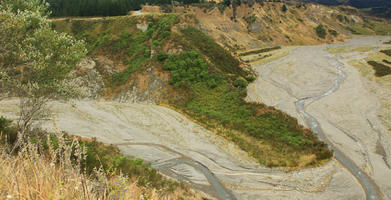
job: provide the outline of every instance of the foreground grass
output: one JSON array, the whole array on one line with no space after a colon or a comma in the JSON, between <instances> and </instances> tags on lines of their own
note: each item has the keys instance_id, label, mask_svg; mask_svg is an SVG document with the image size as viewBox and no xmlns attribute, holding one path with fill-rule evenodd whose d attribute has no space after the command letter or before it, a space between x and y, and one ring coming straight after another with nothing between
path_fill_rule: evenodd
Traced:
<instances>
[{"instance_id":1,"label":"foreground grass","mask_svg":"<svg viewBox=\"0 0 391 200\"><path fill-rule=\"evenodd\" d=\"M10 148L14 146L16 139L16 131L6 119L0 117L0 192L0 199L10 194L11 198L24 199L141 199L200 199L201 197L195 194L182 184L165 178L140 159L132 159L121 155L117 148L93 141L80 138L72 138L66 135L46 133L38 130L29 132L28 138L24 144L18 147L14 153L10 153Z\"/></svg>"}]
</instances>

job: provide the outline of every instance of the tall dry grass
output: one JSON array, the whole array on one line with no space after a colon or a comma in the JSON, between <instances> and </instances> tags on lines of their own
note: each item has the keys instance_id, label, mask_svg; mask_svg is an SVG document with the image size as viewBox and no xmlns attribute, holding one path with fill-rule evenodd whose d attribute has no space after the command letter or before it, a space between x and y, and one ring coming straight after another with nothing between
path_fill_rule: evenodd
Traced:
<instances>
[{"instance_id":1,"label":"tall dry grass","mask_svg":"<svg viewBox=\"0 0 391 200\"><path fill-rule=\"evenodd\" d=\"M107 200L116 199L129 199L174 200L183 199L185 191L181 191L181 189L176 189L173 193L162 195L157 190L145 187L141 187L137 185L137 180L132 180L124 175L105 174L101 169L95 169L93 175L89 176L82 172L81 163L85 158L85 152L78 144L76 140L72 141L72 144L65 144L62 136L58 136L59 140L59 146L56 150L50 149L44 153L40 152L39 147L29 142L19 147L19 151L14 155L10 155L8 146L0 146L0 199L40 199L44 200L57 199ZM186 196L185 199L201 199L200 195L196 195Z\"/></svg>"}]
</instances>

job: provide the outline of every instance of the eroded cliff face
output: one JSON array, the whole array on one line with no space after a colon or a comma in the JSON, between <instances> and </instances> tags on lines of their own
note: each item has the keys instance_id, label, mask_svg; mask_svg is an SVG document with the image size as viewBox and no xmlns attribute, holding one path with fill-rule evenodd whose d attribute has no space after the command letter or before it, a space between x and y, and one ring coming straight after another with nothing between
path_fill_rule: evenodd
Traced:
<instances>
[{"instance_id":1,"label":"eroded cliff face","mask_svg":"<svg viewBox=\"0 0 391 200\"><path fill-rule=\"evenodd\" d=\"M271 2L265 2L263 5L255 4L251 7L246 4L242 4L235 8L235 15L233 7L228 7L223 11L218 9L218 7L176 7L174 10L179 13L193 13L199 21L199 25L202 30L226 47L232 50L257 48L266 46L281 45L311 45L316 44L341 42L353 34L391 34L391 26L381 21L376 21L364 15L356 9L351 7L331 7L315 4L298 4L286 5L287 11L282 11L283 3ZM326 32L326 37L322 38L317 35L315 28L319 25L323 25Z\"/></svg>"}]
</instances>

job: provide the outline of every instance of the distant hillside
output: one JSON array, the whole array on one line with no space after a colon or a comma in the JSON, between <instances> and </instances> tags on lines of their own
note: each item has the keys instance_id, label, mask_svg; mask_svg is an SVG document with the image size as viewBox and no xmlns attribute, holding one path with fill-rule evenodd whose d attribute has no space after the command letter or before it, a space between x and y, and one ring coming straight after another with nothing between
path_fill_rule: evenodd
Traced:
<instances>
[{"instance_id":1,"label":"distant hillside","mask_svg":"<svg viewBox=\"0 0 391 200\"><path fill-rule=\"evenodd\" d=\"M302 45L326 43L337 42L353 35L391 35L391 25L381 20L366 16L358 9L347 6L331 7L318 4L309 3L305 4L300 3L286 4L279 2L266 2L261 4L248 5L244 4L234 7L220 7L220 5L209 5L179 6L175 7L174 11L180 13L193 13L200 22L200 28L222 45L234 51L239 50L282 45ZM316 29L321 24L325 32L325 37L318 37ZM282 11L285 6L286 10Z\"/></svg>"},{"instance_id":2,"label":"distant hillside","mask_svg":"<svg viewBox=\"0 0 391 200\"><path fill-rule=\"evenodd\" d=\"M304 0L302 1L309 2L313 2L322 4L327 5L348 5L361 9L369 14L382 17L391 18L391 1L389 0Z\"/></svg>"},{"instance_id":3,"label":"distant hillside","mask_svg":"<svg viewBox=\"0 0 391 200\"><path fill-rule=\"evenodd\" d=\"M304 0L308 2L313 2L322 4L327 5L348 5L353 6L357 8L361 8L380 7L391 7L391 1L387 0Z\"/></svg>"}]
</instances>

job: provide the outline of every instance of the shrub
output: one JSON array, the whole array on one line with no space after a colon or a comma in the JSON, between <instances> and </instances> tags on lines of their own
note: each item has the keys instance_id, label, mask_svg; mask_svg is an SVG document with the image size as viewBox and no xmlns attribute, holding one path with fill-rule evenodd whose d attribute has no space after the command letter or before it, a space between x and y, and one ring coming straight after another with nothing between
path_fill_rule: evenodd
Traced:
<instances>
[{"instance_id":1,"label":"shrub","mask_svg":"<svg viewBox=\"0 0 391 200\"><path fill-rule=\"evenodd\" d=\"M242 77L238 77L233 83L234 86L238 88L246 88L248 84L248 82Z\"/></svg>"},{"instance_id":2,"label":"shrub","mask_svg":"<svg viewBox=\"0 0 391 200\"><path fill-rule=\"evenodd\" d=\"M199 53L195 51L183 51L180 55L174 54L175 55L170 55L163 65L163 69L171 71L171 75L170 84L172 84L176 87L185 87L189 88L192 84L203 81L208 81L211 87L215 87L217 85L213 81L207 79L214 79L214 77L210 76L208 71L208 67L201 57Z\"/></svg>"},{"instance_id":3,"label":"shrub","mask_svg":"<svg viewBox=\"0 0 391 200\"><path fill-rule=\"evenodd\" d=\"M338 36L338 32L332 29L331 29L327 31L329 32L329 33L334 36Z\"/></svg>"},{"instance_id":4,"label":"shrub","mask_svg":"<svg viewBox=\"0 0 391 200\"><path fill-rule=\"evenodd\" d=\"M389 75L391 74L391 67L375 61L368 61L367 63L372 66L375 71L375 76L380 77L384 76Z\"/></svg>"},{"instance_id":5,"label":"shrub","mask_svg":"<svg viewBox=\"0 0 391 200\"><path fill-rule=\"evenodd\" d=\"M285 12L288 10L285 4L281 7L281 9L284 13Z\"/></svg>"},{"instance_id":6,"label":"shrub","mask_svg":"<svg viewBox=\"0 0 391 200\"><path fill-rule=\"evenodd\" d=\"M385 54L389 56L391 56L391 49L387 49L389 50L381 50L380 52Z\"/></svg>"},{"instance_id":7,"label":"shrub","mask_svg":"<svg viewBox=\"0 0 391 200\"><path fill-rule=\"evenodd\" d=\"M168 54L164 51L161 50L161 52L160 50L157 56L157 60L160 62L163 62L168 58Z\"/></svg>"},{"instance_id":8,"label":"shrub","mask_svg":"<svg viewBox=\"0 0 391 200\"><path fill-rule=\"evenodd\" d=\"M247 76L246 79L249 83L254 82L256 79L256 77L249 75L251 76Z\"/></svg>"},{"instance_id":9,"label":"shrub","mask_svg":"<svg viewBox=\"0 0 391 200\"><path fill-rule=\"evenodd\" d=\"M324 39L326 37L327 33L323 25L318 25L315 29L316 33L318 36L319 37Z\"/></svg>"}]
</instances>

